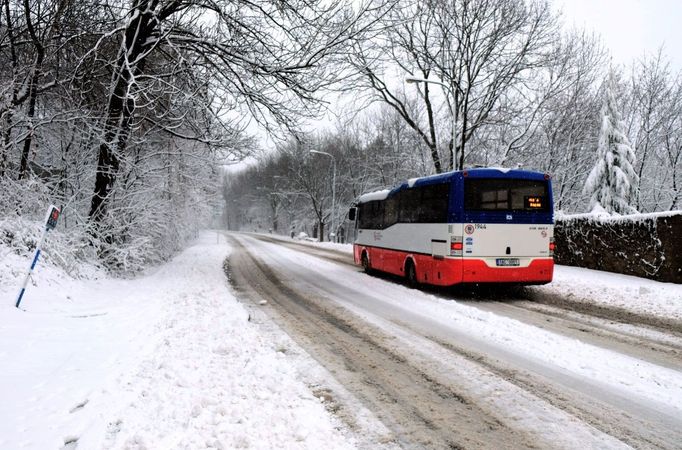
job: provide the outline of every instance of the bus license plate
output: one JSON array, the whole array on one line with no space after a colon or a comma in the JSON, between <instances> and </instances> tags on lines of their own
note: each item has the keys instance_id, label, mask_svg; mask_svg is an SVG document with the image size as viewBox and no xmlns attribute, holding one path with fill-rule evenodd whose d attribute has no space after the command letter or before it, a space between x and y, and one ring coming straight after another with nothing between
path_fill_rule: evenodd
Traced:
<instances>
[{"instance_id":1,"label":"bus license plate","mask_svg":"<svg viewBox=\"0 0 682 450\"><path fill-rule=\"evenodd\" d=\"M518 258L500 258L496 259L496 265L499 266L506 266L504 267L513 266L519 266L520 262Z\"/></svg>"}]
</instances>

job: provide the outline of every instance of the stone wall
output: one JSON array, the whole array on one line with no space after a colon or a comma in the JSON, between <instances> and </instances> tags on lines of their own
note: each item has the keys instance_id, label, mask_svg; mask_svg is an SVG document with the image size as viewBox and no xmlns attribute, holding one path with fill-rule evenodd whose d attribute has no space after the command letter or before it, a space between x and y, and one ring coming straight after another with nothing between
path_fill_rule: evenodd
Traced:
<instances>
[{"instance_id":1,"label":"stone wall","mask_svg":"<svg viewBox=\"0 0 682 450\"><path fill-rule=\"evenodd\" d=\"M682 211L616 217L588 215L558 216L555 225L555 263L583 267L649 278L654 280L678 283L682 283Z\"/></svg>"}]
</instances>

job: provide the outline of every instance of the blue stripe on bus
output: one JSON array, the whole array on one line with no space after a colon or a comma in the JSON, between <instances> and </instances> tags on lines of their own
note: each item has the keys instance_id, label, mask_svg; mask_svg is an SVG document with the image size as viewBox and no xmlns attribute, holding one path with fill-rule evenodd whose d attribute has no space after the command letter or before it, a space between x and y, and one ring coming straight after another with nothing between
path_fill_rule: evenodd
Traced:
<instances>
[{"instance_id":1,"label":"blue stripe on bus","mask_svg":"<svg viewBox=\"0 0 682 450\"><path fill-rule=\"evenodd\" d=\"M460 213L456 213L450 218L452 222L470 223L513 224L553 224L553 212L539 212L535 211L531 212L523 211L465 211Z\"/></svg>"}]
</instances>

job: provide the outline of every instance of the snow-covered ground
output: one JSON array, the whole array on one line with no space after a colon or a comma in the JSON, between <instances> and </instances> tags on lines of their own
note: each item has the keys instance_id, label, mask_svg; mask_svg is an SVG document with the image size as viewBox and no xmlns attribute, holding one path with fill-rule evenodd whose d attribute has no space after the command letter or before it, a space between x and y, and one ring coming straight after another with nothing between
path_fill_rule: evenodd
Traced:
<instances>
[{"instance_id":1,"label":"snow-covered ground","mask_svg":"<svg viewBox=\"0 0 682 450\"><path fill-rule=\"evenodd\" d=\"M325 400L315 388L316 380L335 381L287 337L263 332L263 325L256 324L258 312L238 303L222 271L222 263L231 250L224 237L208 231L193 245L170 262L135 279L112 279L94 269L80 268L86 279L74 280L53 265L40 263L35 276L36 286L30 286L20 311L13 307L20 278L29 260L0 247L0 449L99 448L338 448L368 447L390 441L389 432L367 411L357 406L358 430L351 431L326 409ZM554 284L537 288L570 296L593 297L595 301L649 314L682 318L682 286L595 271L558 266ZM681 388L676 373L643 374L648 365L623 382L638 386L643 396L678 393ZM456 317L463 323L475 322L480 333L481 312L454 302L440 302L428 295L435 317ZM518 333L514 322L485 313L485 321L493 323L489 340L510 324L502 342L513 342ZM615 364L610 354L599 378L610 379ZM351 253L351 245L307 243ZM330 263L317 261L315 266L326 267L331 274L340 269ZM532 341L545 342L534 336L520 344L525 349ZM660 386L644 385L642 379L655 380ZM381 280L361 279L357 282L386 283ZM575 342L568 342L572 352L576 352ZM587 351L586 361L597 356ZM682 408L675 400L671 407ZM401 285L389 289L406 290Z\"/></svg>"},{"instance_id":2,"label":"snow-covered ground","mask_svg":"<svg viewBox=\"0 0 682 450\"><path fill-rule=\"evenodd\" d=\"M609 307L613 307L639 314L673 320L682 321L682 284L665 283L627 275L575 267L557 265L555 269L554 280L548 285L532 288L547 294L556 294L562 297Z\"/></svg>"},{"instance_id":3,"label":"snow-covered ground","mask_svg":"<svg viewBox=\"0 0 682 450\"><path fill-rule=\"evenodd\" d=\"M271 342L249 319L249 313L234 297L221 268L230 249L222 236L218 245L216 233L204 233L197 243L163 266L132 280L112 279L92 272L89 280L72 280L50 264L39 264L35 278L37 286L30 286L19 310L13 307L20 276L29 261L2 248L0 299L0 449L113 448L307 448L354 448L355 436L326 411L324 401L313 394L314 390L301 378L300 370L309 370L307 358L292 359L287 351L292 342Z\"/></svg>"}]
</instances>

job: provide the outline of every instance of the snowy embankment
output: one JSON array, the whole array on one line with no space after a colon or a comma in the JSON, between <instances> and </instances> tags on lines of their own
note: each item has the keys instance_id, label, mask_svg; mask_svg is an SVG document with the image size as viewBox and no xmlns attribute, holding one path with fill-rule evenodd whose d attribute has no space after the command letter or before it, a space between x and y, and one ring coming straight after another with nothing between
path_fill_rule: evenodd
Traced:
<instances>
[{"instance_id":1,"label":"snowy embankment","mask_svg":"<svg viewBox=\"0 0 682 450\"><path fill-rule=\"evenodd\" d=\"M591 303L598 307L613 308L631 312L635 314L659 318L668 322L673 321L682 322L682 285L678 284L653 281L648 279L602 271L568 266L555 265L554 280L550 284L530 288L534 294L545 296L551 296L559 300ZM321 243L308 240L295 240L299 242L310 246L334 250L346 253L352 257L352 245L326 242ZM268 235L268 236L291 241L288 237Z\"/></svg>"},{"instance_id":2,"label":"snowy embankment","mask_svg":"<svg viewBox=\"0 0 682 450\"><path fill-rule=\"evenodd\" d=\"M30 261L0 246L0 385L0 448L222 448L352 448L354 439L325 409L324 405L299 378L296 366L250 322L248 313L232 294L222 270L222 263L230 250L222 235L217 245L215 233L204 233L197 243L163 266L133 280L112 279L92 271L88 280L73 280L51 264L39 264L35 278L37 286L30 286L20 311L13 306L21 274Z\"/></svg>"},{"instance_id":3,"label":"snowy embankment","mask_svg":"<svg viewBox=\"0 0 682 450\"><path fill-rule=\"evenodd\" d=\"M682 285L673 283L667 283L626 275L575 267L555 265L554 279L551 284L530 288L541 296L551 296L573 302L591 303L597 306L630 312L636 315L653 317L669 323L674 322L682 323Z\"/></svg>"}]
</instances>

